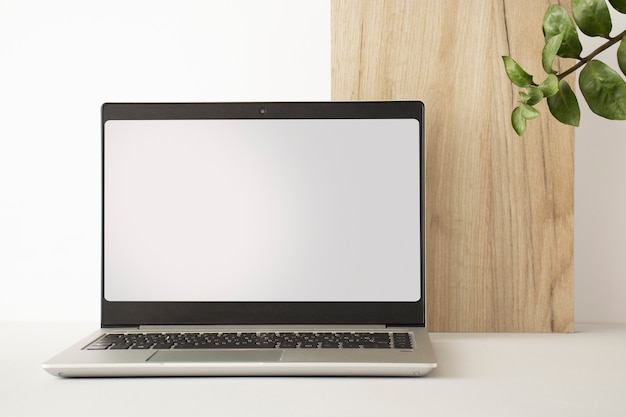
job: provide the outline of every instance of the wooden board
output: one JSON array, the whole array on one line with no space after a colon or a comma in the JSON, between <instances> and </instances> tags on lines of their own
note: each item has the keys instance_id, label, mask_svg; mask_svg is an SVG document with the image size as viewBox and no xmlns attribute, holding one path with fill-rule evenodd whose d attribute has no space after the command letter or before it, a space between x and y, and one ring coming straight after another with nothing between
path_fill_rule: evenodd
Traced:
<instances>
[{"instance_id":1,"label":"wooden board","mask_svg":"<svg viewBox=\"0 0 626 417\"><path fill-rule=\"evenodd\" d=\"M550 2L538 0L464 0L332 0L332 98L336 100L421 99L426 105L427 324L431 331L556 332L573 332L573 216L574 130L553 120L545 105L540 105L541 118L530 122L526 136L518 138L510 126L510 114L518 99L518 88L511 85L503 69L501 55L511 55L540 81L545 77L540 57L544 42L541 27L542 17Z\"/></svg>"}]
</instances>

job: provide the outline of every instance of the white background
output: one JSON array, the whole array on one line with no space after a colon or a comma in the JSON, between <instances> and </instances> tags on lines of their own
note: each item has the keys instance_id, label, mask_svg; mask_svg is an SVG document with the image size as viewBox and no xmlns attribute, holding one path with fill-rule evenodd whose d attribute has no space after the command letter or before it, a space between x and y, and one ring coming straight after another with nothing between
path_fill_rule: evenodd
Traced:
<instances>
[{"instance_id":1,"label":"white background","mask_svg":"<svg viewBox=\"0 0 626 417\"><path fill-rule=\"evenodd\" d=\"M229 101L330 100L330 5L328 1L254 0L107 1L98 3L73 0L0 0L0 277L0 320L99 320L100 275L100 147L99 105L106 101ZM626 122L609 122L587 113L576 133L576 243L575 247L576 321L626 322L626 199L626 163ZM626 26L626 17L615 18L615 32ZM614 49L602 55L602 59L614 55Z\"/></svg>"}]
</instances>

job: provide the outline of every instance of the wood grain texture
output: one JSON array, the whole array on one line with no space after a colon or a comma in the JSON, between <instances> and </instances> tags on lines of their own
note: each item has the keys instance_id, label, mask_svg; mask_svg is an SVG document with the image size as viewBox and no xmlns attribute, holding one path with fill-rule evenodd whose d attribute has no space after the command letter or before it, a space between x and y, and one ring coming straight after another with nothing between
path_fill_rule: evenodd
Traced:
<instances>
[{"instance_id":1,"label":"wood grain texture","mask_svg":"<svg viewBox=\"0 0 626 417\"><path fill-rule=\"evenodd\" d=\"M537 106L543 115L530 123L524 138L517 137L510 126L510 114L518 99L518 88L511 85L503 69L501 55L511 55L541 82L544 76L540 56L544 43L541 28L542 17L550 2L542 0L366 0L332 0L332 98L336 100L421 99L426 105L427 324L431 331L573 332L573 215L574 131L550 118L546 105Z\"/></svg>"}]
</instances>

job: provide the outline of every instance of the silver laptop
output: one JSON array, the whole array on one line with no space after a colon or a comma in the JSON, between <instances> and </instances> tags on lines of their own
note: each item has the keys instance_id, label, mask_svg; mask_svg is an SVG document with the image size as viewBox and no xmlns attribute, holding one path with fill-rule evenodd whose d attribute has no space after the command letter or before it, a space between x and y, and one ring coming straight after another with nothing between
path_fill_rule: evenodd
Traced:
<instances>
[{"instance_id":1,"label":"silver laptop","mask_svg":"<svg viewBox=\"0 0 626 417\"><path fill-rule=\"evenodd\" d=\"M61 377L135 376L304 375L424 376L437 366L425 326L424 245L424 107L420 101L393 102L221 103L107 103L102 106L102 284L100 329L43 364L45 371Z\"/></svg>"}]
</instances>

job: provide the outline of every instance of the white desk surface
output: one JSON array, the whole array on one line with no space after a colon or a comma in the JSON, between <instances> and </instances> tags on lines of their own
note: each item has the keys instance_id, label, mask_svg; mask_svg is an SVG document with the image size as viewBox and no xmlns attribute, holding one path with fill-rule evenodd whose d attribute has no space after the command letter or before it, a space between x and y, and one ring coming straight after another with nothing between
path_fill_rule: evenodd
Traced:
<instances>
[{"instance_id":1,"label":"white desk surface","mask_svg":"<svg viewBox=\"0 0 626 417\"><path fill-rule=\"evenodd\" d=\"M79 323L26 323L0 322L3 340L0 358L0 414L6 416L79 416L83 417L144 415L153 417L191 415L222 416L378 416L555 416L626 416L626 325L577 324L575 334L496 334L430 333L440 367L425 378L150 378L124 379L63 379L51 376L40 368L42 362L97 328L97 324Z\"/></svg>"}]
</instances>

